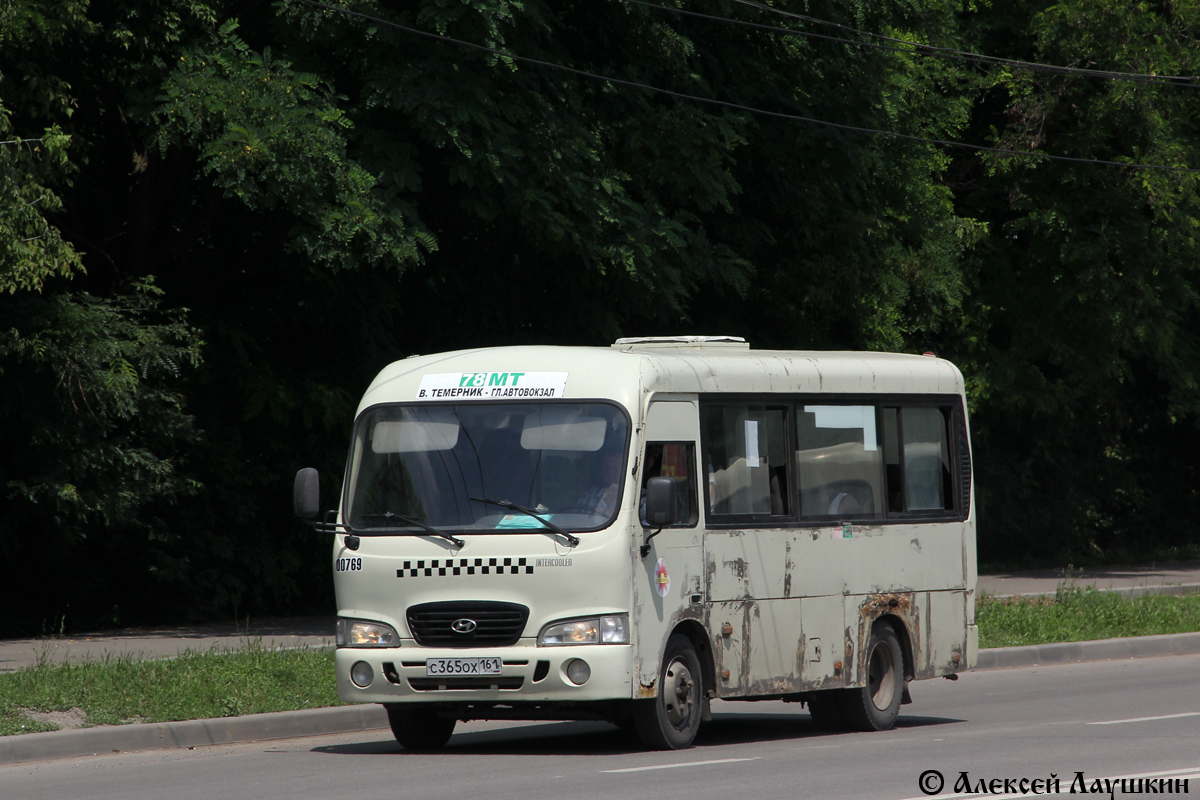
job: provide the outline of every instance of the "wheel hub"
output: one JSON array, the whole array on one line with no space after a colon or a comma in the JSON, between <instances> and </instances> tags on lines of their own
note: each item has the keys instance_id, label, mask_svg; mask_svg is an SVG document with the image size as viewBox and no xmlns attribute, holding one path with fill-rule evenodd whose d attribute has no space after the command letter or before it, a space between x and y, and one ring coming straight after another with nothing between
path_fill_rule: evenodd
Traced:
<instances>
[{"instance_id":1,"label":"wheel hub","mask_svg":"<svg viewBox=\"0 0 1200 800\"><path fill-rule=\"evenodd\" d=\"M686 665L682 660L676 660L668 668L666 672L667 681L664 687L664 700L667 717L672 726L681 729L686 726L693 712L695 700L693 696L695 684L692 674Z\"/></svg>"},{"instance_id":2,"label":"wheel hub","mask_svg":"<svg viewBox=\"0 0 1200 800\"><path fill-rule=\"evenodd\" d=\"M895 668L892 662L890 650L885 646L877 644L872 650L868 666L868 688L873 704L881 711L889 708L894 697L895 687L891 672Z\"/></svg>"}]
</instances>

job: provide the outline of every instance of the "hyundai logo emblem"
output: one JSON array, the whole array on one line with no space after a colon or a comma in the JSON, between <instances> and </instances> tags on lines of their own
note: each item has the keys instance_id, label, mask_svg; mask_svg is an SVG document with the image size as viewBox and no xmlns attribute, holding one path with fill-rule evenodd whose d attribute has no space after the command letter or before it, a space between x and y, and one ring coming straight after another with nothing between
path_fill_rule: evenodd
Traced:
<instances>
[{"instance_id":1,"label":"hyundai logo emblem","mask_svg":"<svg viewBox=\"0 0 1200 800\"><path fill-rule=\"evenodd\" d=\"M450 626L453 631L460 634L467 634L472 632L478 627L474 620L464 618L454 621Z\"/></svg>"}]
</instances>

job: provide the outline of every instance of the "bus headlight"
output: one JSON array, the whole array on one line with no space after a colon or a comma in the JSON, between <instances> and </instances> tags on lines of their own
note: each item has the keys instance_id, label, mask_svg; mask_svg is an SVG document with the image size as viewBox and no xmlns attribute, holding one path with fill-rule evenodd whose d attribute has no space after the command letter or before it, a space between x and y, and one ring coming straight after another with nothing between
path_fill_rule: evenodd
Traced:
<instances>
[{"instance_id":1,"label":"bus headlight","mask_svg":"<svg viewBox=\"0 0 1200 800\"><path fill-rule=\"evenodd\" d=\"M629 644L628 614L617 614L552 623L543 628L538 638L538 646L550 646L596 644Z\"/></svg>"},{"instance_id":2,"label":"bus headlight","mask_svg":"<svg viewBox=\"0 0 1200 800\"><path fill-rule=\"evenodd\" d=\"M385 623L343 618L338 618L336 626L336 643L338 647L377 648L399 647L399 638L395 629Z\"/></svg>"}]
</instances>

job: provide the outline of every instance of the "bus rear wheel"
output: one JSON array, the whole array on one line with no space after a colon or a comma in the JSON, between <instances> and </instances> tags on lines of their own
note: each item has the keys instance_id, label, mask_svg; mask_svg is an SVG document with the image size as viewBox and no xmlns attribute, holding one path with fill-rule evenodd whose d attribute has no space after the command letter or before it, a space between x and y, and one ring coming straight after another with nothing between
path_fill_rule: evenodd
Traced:
<instances>
[{"instance_id":1,"label":"bus rear wheel","mask_svg":"<svg viewBox=\"0 0 1200 800\"><path fill-rule=\"evenodd\" d=\"M899 712L904 689L904 671L902 650L895 630L886 622L876 621L873 626L866 657L867 682L865 687L844 690L839 693L839 708L842 719L850 729L861 731L879 731L892 729Z\"/></svg>"},{"instance_id":2,"label":"bus rear wheel","mask_svg":"<svg viewBox=\"0 0 1200 800\"><path fill-rule=\"evenodd\" d=\"M668 641L664 655L658 684L659 690L656 698L635 702L633 712L633 721L639 738L646 747L658 750L686 749L692 745L701 721L704 705L704 691L701 664L692 643L686 636L675 634Z\"/></svg>"},{"instance_id":3,"label":"bus rear wheel","mask_svg":"<svg viewBox=\"0 0 1200 800\"><path fill-rule=\"evenodd\" d=\"M390 727L396 740L408 751L432 751L441 749L448 741L456 725L456 720L452 718L443 718L438 715L436 709L430 706L402 704L385 704Z\"/></svg>"}]
</instances>

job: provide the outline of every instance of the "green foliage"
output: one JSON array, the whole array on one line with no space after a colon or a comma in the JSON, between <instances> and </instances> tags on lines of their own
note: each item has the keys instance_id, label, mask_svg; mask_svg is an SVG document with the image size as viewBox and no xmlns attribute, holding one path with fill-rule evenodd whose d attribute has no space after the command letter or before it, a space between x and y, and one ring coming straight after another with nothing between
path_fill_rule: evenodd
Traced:
<instances>
[{"instance_id":1,"label":"green foliage","mask_svg":"<svg viewBox=\"0 0 1200 800\"><path fill-rule=\"evenodd\" d=\"M56 277L67 278L83 270L81 256L48 220L48 216L62 209L61 200L39 180L37 173L56 168L60 169L66 164L66 150L70 139L56 127L47 128L39 138L30 140L7 139L15 135L4 108L0 105L0 174L0 293L14 294L18 291L40 291L48 280Z\"/></svg>"},{"instance_id":2,"label":"green foliage","mask_svg":"<svg viewBox=\"0 0 1200 800\"><path fill-rule=\"evenodd\" d=\"M960 201L995 221L968 266L973 277L963 345L954 353L975 380L976 446L980 477L981 554L990 560L1108 561L1200 540L1195 522L1200 502L1193 450L1200 442L1196 385L1199 381L1200 175L996 157L986 159L961 187ZM1074 157L1200 167L1195 89L1015 71L998 77L991 96L1004 111L980 119L997 126L1001 146L1049 151ZM1200 54L1192 44L1200 28L1200 15L1193 6L1071 2L1009 4L981 15L983 48L993 51L1011 36L1006 25L1015 16L1029 49L1008 55L1034 61L1162 75L1200 73Z\"/></svg>"},{"instance_id":3,"label":"green foliage","mask_svg":"<svg viewBox=\"0 0 1200 800\"><path fill-rule=\"evenodd\" d=\"M71 0L67 2L6 2L0 9L0 294L41 290L51 278L67 278L83 270L81 256L49 219L62 209L62 201L51 187L71 172L69 156L70 137L56 124L36 126L31 121L16 126L12 119L12 108L40 111L43 118L53 111L68 116L72 109L67 83L57 76L44 74L41 60L72 31L86 26L84 11L87 3Z\"/></svg>"},{"instance_id":4,"label":"green foliage","mask_svg":"<svg viewBox=\"0 0 1200 800\"><path fill-rule=\"evenodd\" d=\"M321 90L316 76L293 71L288 63L274 59L269 49L257 54L235 35L236 23L230 20L214 36L185 50L165 80L151 118L160 155L176 144L198 150L201 173L227 198L236 198L249 212L267 212L283 206L296 219L285 244L316 264L343 269L380 263L398 267L420 260L420 245L432 250L435 239L424 231L407 232L402 210L388 207L375 190L375 178L346 155L346 133L352 124L328 91Z\"/></svg>"},{"instance_id":5,"label":"green foliage","mask_svg":"<svg viewBox=\"0 0 1200 800\"><path fill-rule=\"evenodd\" d=\"M24 526L67 544L69 586L49 609L27 605L7 623L26 630L65 612L73 625L329 608L326 544L287 518L288 483L300 465L339 474L358 392L384 363L411 353L507 343L604 343L627 333L733 332L763 347L932 349L962 365L971 392L981 552L990 561L1113 559L1132 552L1195 546L1200 508L1197 468L1197 183L1195 176L1001 157L775 118L593 79L582 71L734 104L917 137L983 141L1086 158L1200 165L1194 90L1030 73L752 29L630 4L489 0L340 0L341 7L502 51L491 54L291 0L268 5L211 0L11 0L0 8L0 140L37 139L0 146L0 407L21 423L4 433L3 485ZM940 0L782 2L777 6L909 41L1032 60L1144 72L1197 74L1196 13L1190 6L1032 1L962 7ZM670 7L807 31L807 24L725 0L672 3Z\"/></svg>"},{"instance_id":6,"label":"green foliage","mask_svg":"<svg viewBox=\"0 0 1200 800\"><path fill-rule=\"evenodd\" d=\"M5 525L0 528L0 543L14 564L29 564L53 552L60 604L46 607L45 570L15 569L8 583L11 599L0 629L5 634L32 630L76 603L83 621L116 620L125 595L153 604L156 599L134 582L113 581L113 576L138 565L147 570L146 543L170 538L170 526L160 514L181 497L195 492L199 484L183 472L184 450L198 441L180 391L183 372L199 364L200 339L179 306L162 308L163 294L149 274L131 279L107 271L113 261L95 260L83 219L110 207L111 186L89 182L91 164L99 160L95 132L85 124L99 87L80 100L81 65L87 82L101 80L78 55L112 30L92 19L87 2L6 2L0 17L0 228L0 412L6 423L0 430L0 496L4 497ZM81 209L77 200L80 183L100 202ZM102 268L85 276L84 261L89 258ZM125 6L106 5L105 11L131 11Z\"/></svg>"},{"instance_id":7,"label":"green foliage","mask_svg":"<svg viewBox=\"0 0 1200 800\"><path fill-rule=\"evenodd\" d=\"M130 655L112 656L94 660L40 664L0 676L0 736L54 728L22 717L20 709L42 712L82 710L89 725L155 722L221 717L341 705L337 698L332 650L320 649L275 650L256 638L231 649L215 648L207 652L188 651L173 659L143 660Z\"/></svg>"},{"instance_id":8,"label":"green foliage","mask_svg":"<svg viewBox=\"0 0 1200 800\"><path fill-rule=\"evenodd\" d=\"M195 441L190 417L183 412L183 397L170 384L178 381L182 368L198 364L201 342L179 312L159 313L156 306L160 292L149 282L136 285L131 293L103 300L87 294L42 296L24 294L0 303L0 312L8 328L0 333L0 363L7 389L0 401L7 423L0 434L0 445L9 455L0 469L0 480L14 522L41 509L59 536L81 537L89 523L109 527L133 522L141 505L194 491L196 486L179 471L180 447Z\"/></svg>"},{"instance_id":9,"label":"green foliage","mask_svg":"<svg viewBox=\"0 0 1200 800\"><path fill-rule=\"evenodd\" d=\"M1084 587L1060 587L1054 598L1019 598L1011 600L982 597L976 608L976 619L980 632L980 646L988 648L1192 632L1200 628L1200 595L1179 596L1147 594L1131 598L1112 592L1099 591L1093 586Z\"/></svg>"}]
</instances>

